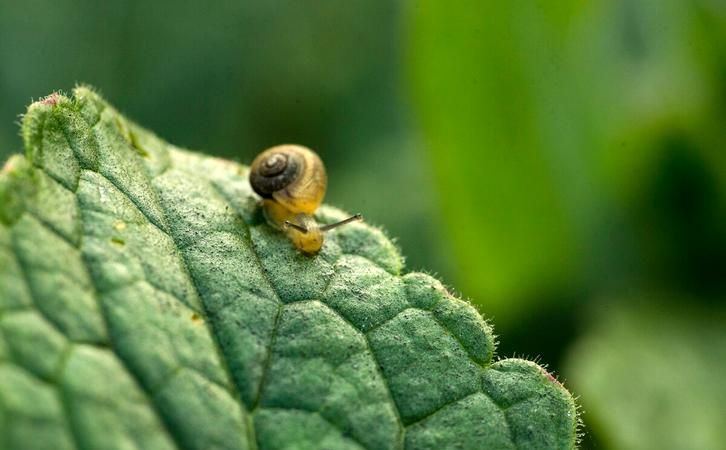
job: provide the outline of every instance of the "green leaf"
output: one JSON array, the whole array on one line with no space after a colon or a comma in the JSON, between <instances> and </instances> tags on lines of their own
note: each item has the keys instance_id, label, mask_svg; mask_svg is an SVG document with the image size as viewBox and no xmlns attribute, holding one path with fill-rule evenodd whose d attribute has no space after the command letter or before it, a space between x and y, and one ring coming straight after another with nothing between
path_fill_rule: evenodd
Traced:
<instances>
[{"instance_id":1,"label":"green leaf","mask_svg":"<svg viewBox=\"0 0 726 450\"><path fill-rule=\"evenodd\" d=\"M617 304L602 305L595 310L588 331L571 352L566 373L577 390L581 392L589 431L607 448L628 450L633 449L687 450L722 448L726 438L723 409L726 398L726 328L726 311L720 306L705 307L687 298L681 298L679 303L664 301L661 295L650 295Z\"/></svg>"},{"instance_id":2,"label":"green leaf","mask_svg":"<svg viewBox=\"0 0 726 450\"><path fill-rule=\"evenodd\" d=\"M312 258L295 251L285 237L266 224L247 182L247 167L174 148L124 118L88 88L77 88L72 99L56 94L32 105L22 122L26 156L11 159L0 177L0 435L2 448L307 449L573 448L577 421L573 400L563 386L537 364L517 358L493 362L494 340L490 326L471 305L450 295L437 280L421 273L402 274L402 259L393 245L380 231L365 224L354 224L330 233L320 254ZM342 218L343 212L325 206L318 215L322 223Z\"/></svg>"}]
</instances>

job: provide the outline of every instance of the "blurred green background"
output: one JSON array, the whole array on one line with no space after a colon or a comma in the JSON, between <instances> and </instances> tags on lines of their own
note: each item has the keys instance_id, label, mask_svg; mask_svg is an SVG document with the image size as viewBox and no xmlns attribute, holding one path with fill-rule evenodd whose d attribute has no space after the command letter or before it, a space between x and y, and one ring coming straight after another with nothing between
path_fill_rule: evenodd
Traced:
<instances>
[{"instance_id":1,"label":"blurred green background","mask_svg":"<svg viewBox=\"0 0 726 450\"><path fill-rule=\"evenodd\" d=\"M541 357L581 399L586 426L582 447L614 449L726 449L726 154L726 2L719 0L611 0L536 2L397 2L378 0L295 2L184 1L0 0L0 161L21 149L17 120L31 100L78 83L90 83L127 115L175 144L246 162L265 147L284 142L298 142L318 150L329 168L329 203L362 214L397 239L410 269L433 272L495 322L501 341L499 355Z\"/></svg>"}]
</instances>

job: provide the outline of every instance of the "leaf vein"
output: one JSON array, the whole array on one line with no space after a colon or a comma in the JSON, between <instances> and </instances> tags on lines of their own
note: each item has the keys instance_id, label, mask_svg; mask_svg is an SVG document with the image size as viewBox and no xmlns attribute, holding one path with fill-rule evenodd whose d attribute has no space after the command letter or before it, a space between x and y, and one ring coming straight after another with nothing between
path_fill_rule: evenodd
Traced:
<instances>
[{"instance_id":1,"label":"leaf vein","mask_svg":"<svg viewBox=\"0 0 726 450\"><path fill-rule=\"evenodd\" d=\"M94 276L88 265L87 256L82 252L83 256L82 260L85 268L93 285L93 297L99 308L107 333L113 353L143 393L148 405L152 409L167 433L173 441L176 447L180 449L184 448L180 438L176 433L172 432L172 428L166 417L161 412L152 394L147 387L142 381L139 375L133 371L126 360L117 351L113 334L110 330L108 314L106 310L105 303L100 299L97 281ZM103 176L120 191L126 193L122 190L112 181L99 172L95 172ZM64 135L69 145L73 148L69 138L64 131ZM80 212L82 209L76 195L75 198ZM80 160L74 149L74 156L80 165ZM79 245L82 249L83 232L79 241ZM80 214L80 221L83 226L83 214ZM97 139L94 133L94 139ZM133 200L129 197L134 204Z\"/></svg>"},{"instance_id":2,"label":"leaf vein","mask_svg":"<svg viewBox=\"0 0 726 450\"><path fill-rule=\"evenodd\" d=\"M388 398L393 408L399 428L399 448L403 448L404 437L405 433L405 427L401 417L399 408L392 394L392 391L387 379L384 375L379 361L374 351L367 334L362 331L346 318L338 311L331 307L331 309L341 320L345 322L353 329L362 335L366 342L366 349L370 354L375 364L375 369L383 384Z\"/></svg>"},{"instance_id":3,"label":"leaf vein","mask_svg":"<svg viewBox=\"0 0 726 450\"><path fill-rule=\"evenodd\" d=\"M249 415L241 396L241 389L231 371L224 350L221 345L218 337L209 320L209 312L196 280L191 270L187 259L186 252L180 250L178 241L172 233L165 233L171 238L175 245L176 250L180 255L183 265L183 269L195 290L196 294L199 299L202 306L201 314L204 318L204 323L209 333L213 343L217 357L231 384L230 386L233 391L234 397L240 409L243 418ZM168 221L168 210L164 204L158 200L158 190L154 185L151 176L148 176L150 185L155 194L155 198ZM248 428L244 436L250 445L255 441L250 441L249 430ZM169 163L170 167L173 165L173 161Z\"/></svg>"},{"instance_id":4,"label":"leaf vein","mask_svg":"<svg viewBox=\"0 0 726 450\"><path fill-rule=\"evenodd\" d=\"M30 297L32 301L32 305L51 326L62 335L66 337L66 333L63 330L61 324L59 323L46 312L41 306L42 302L38 300L38 295L33 286L34 286L29 277L29 265L22 257L17 242L17 237L14 233L11 238L13 246L13 253Z\"/></svg>"},{"instance_id":5,"label":"leaf vein","mask_svg":"<svg viewBox=\"0 0 726 450\"><path fill-rule=\"evenodd\" d=\"M85 447L81 444L80 434L76 424L72 418L70 402L68 400L65 390L62 385L62 381L66 366L74 347L73 343L69 343L68 347L64 350L55 373L55 382L58 401L60 403L64 413L65 422L69 432L72 441L75 448L80 450Z\"/></svg>"}]
</instances>

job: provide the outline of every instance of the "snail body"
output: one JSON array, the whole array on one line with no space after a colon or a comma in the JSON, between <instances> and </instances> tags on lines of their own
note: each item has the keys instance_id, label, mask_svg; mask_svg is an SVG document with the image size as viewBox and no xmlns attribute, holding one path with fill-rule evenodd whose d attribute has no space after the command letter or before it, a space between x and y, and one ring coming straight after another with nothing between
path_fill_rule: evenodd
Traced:
<instances>
[{"instance_id":1,"label":"snail body","mask_svg":"<svg viewBox=\"0 0 726 450\"><path fill-rule=\"evenodd\" d=\"M322 227L318 225L313 216L321 204L327 188L327 175L322 161L316 153L306 147L287 144L269 148L257 156L251 164L249 180L254 191L261 196L264 213L269 224L284 231L296 248L307 254L316 254L323 246L323 232L354 220L360 220L360 214L343 221Z\"/></svg>"}]
</instances>

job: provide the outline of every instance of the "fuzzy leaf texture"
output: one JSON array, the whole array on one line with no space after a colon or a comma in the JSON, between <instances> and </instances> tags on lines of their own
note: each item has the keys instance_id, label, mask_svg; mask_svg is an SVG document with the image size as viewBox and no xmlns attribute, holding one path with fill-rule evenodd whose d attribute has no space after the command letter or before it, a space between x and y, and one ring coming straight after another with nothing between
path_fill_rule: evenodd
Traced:
<instances>
[{"instance_id":1,"label":"fuzzy leaf texture","mask_svg":"<svg viewBox=\"0 0 726 450\"><path fill-rule=\"evenodd\" d=\"M313 258L298 253L281 233L266 225L242 165L177 149L124 118L90 89L80 87L69 97L56 94L31 105L21 124L27 155L10 158L0 176L0 449L356 449L567 449L575 447L577 418L574 403L566 389L536 363L520 359L493 360L495 343L490 326L470 304L451 296L436 279L421 273L402 274L403 261L394 245L377 229L365 224L353 224L329 233L321 253ZM318 212L320 222L332 222L345 214L325 206Z\"/></svg>"}]
</instances>

